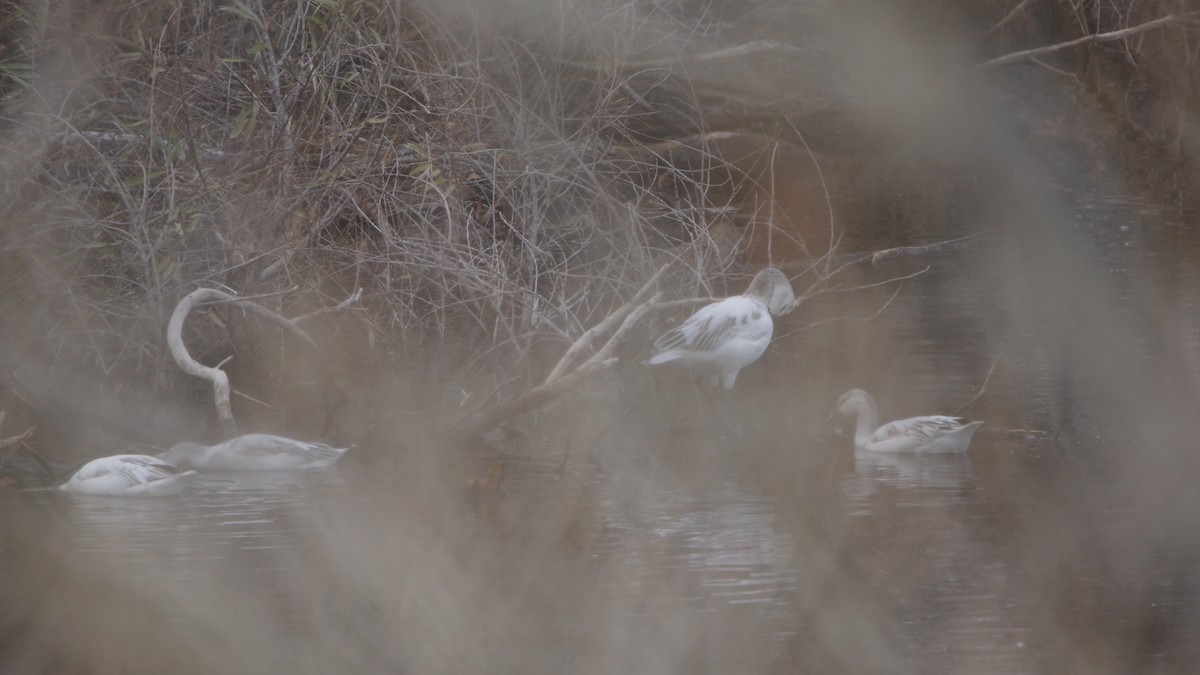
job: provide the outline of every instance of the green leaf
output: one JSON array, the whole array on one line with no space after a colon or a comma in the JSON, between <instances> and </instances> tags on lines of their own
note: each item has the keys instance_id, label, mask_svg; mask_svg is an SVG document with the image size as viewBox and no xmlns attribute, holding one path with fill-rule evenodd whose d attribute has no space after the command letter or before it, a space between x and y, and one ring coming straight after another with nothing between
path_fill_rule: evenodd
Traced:
<instances>
[{"instance_id":1,"label":"green leaf","mask_svg":"<svg viewBox=\"0 0 1200 675\"><path fill-rule=\"evenodd\" d=\"M249 20L256 24L260 29L264 29L264 25L261 19L249 8L241 2L236 3L220 8L220 11L228 12Z\"/></svg>"},{"instance_id":2,"label":"green leaf","mask_svg":"<svg viewBox=\"0 0 1200 675\"><path fill-rule=\"evenodd\" d=\"M246 107L236 118L233 128L230 133L229 138L234 139L238 138L243 132L249 120L251 109Z\"/></svg>"}]
</instances>

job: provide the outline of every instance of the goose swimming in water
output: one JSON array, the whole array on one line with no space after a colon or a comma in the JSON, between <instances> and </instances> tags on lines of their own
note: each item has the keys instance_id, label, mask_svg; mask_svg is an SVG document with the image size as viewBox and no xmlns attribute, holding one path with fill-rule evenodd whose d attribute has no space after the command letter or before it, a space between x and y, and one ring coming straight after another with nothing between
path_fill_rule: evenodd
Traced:
<instances>
[{"instance_id":1,"label":"goose swimming in water","mask_svg":"<svg viewBox=\"0 0 1200 675\"><path fill-rule=\"evenodd\" d=\"M875 452L952 453L965 452L973 435L984 422L976 421L964 424L960 418L947 416L926 416L897 420L876 428L878 417L876 402L868 393L860 389L853 389L841 395L836 409L843 415L853 415L857 417L854 439L856 448Z\"/></svg>"},{"instance_id":2,"label":"goose swimming in water","mask_svg":"<svg viewBox=\"0 0 1200 675\"><path fill-rule=\"evenodd\" d=\"M58 488L63 491L80 494L120 496L171 496L181 494L196 475L196 471L184 470L172 464L152 456L133 454L122 454L92 460L75 472L70 479Z\"/></svg>"},{"instance_id":3,"label":"goose swimming in water","mask_svg":"<svg viewBox=\"0 0 1200 675\"><path fill-rule=\"evenodd\" d=\"M681 324L659 337L654 344L655 354L646 363L650 365L677 363L702 375L711 388L719 383L726 391L733 387L739 371L755 361L763 354L771 340L773 329L772 315L778 316L791 311L796 301L790 282L778 268L771 267L758 271L744 294L729 297L701 308Z\"/></svg>"},{"instance_id":4,"label":"goose swimming in water","mask_svg":"<svg viewBox=\"0 0 1200 675\"><path fill-rule=\"evenodd\" d=\"M269 434L247 434L210 446L189 442L178 443L159 457L167 461L203 470L281 470L326 468L335 463L349 448L337 448L321 443L306 442Z\"/></svg>"}]
</instances>

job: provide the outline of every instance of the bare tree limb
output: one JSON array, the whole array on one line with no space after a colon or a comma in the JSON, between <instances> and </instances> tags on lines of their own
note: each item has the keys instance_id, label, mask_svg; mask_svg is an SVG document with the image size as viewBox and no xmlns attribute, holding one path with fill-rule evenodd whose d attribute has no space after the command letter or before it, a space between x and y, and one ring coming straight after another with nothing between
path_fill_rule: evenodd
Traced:
<instances>
[{"instance_id":1,"label":"bare tree limb","mask_svg":"<svg viewBox=\"0 0 1200 675\"><path fill-rule=\"evenodd\" d=\"M313 350L318 356L322 355L321 349L311 337L296 325L296 320L288 319L246 298L241 298L216 289L202 288L191 292L177 303L168 324L167 333L168 346L175 361L188 374L207 380L212 383L219 422L225 437L229 439L238 434L230 402L230 387L228 377L222 369L202 365L190 355L182 339L182 327L187 316L194 306L216 303L234 304L279 326ZM321 357L320 362L331 382L338 386L331 370ZM350 300L359 295L357 291ZM348 301L338 306L348 305Z\"/></svg>"},{"instance_id":2,"label":"bare tree limb","mask_svg":"<svg viewBox=\"0 0 1200 675\"><path fill-rule=\"evenodd\" d=\"M1168 15L1136 26L1114 31L1086 35L1076 39L1052 45L1028 49L1000 56L977 64L975 68L985 68L999 66L1021 61L1087 43L1117 40L1175 23L1180 23L1200 15L1200 10L1177 15Z\"/></svg>"},{"instance_id":3,"label":"bare tree limb","mask_svg":"<svg viewBox=\"0 0 1200 675\"><path fill-rule=\"evenodd\" d=\"M1022 11L1031 0L1021 0L999 21L990 28L986 33L989 35L997 31Z\"/></svg>"},{"instance_id":4,"label":"bare tree limb","mask_svg":"<svg viewBox=\"0 0 1200 675\"><path fill-rule=\"evenodd\" d=\"M355 290L353 294L338 304L332 307L322 308L306 314L291 319L292 324L298 324L321 315L338 311L342 311L358 303L361 299L363 289L360 287Z\"/></svg>"},{"instance_id":5,"label":"bare tree limb","mask_svg":"<svg viewBox=\"0 0 1200 675\"><path fill-rule=\"evenodd\" d=\"M34 433L34 428L32 426L23 433L7 438L0 438L0 451L16 445L21 442ZM0 411L0 429L2 429L4 419L5 419L6 412Z\"/></svg>"},{"instance_id":6,"label":"bare tree limb","mask_svg":"<svg viewBox=\"0 0 1200 675\"><path fill-rule=\"evenodd\" d=\"M857 252L835 255L827 255L817 259L792 261L779 264L778 267L786 272L807 268L817 263L827 266L837 266L842 267L869 260L874 265L886 259L924 255L966 249L972 244L973 240L983 235L982 231L954 239L923 245L898 247L876 251Z\"/></svg>"},{"instance_id":7,"label":"bare tree limb","mask_svg":"<svg viewBox=\"0 0 1200 675\"><path fill-rule=\"evenodd\" d=\"M1001 357L999 353L994 360L979 389L973 397L965 403L958 407L953 414L957 416L961 411L972 404L981 397L986 390L988 384Z\"/></svg>"},{"instance_id":8,"label":"bare tree limb","mask_svg":"<svg viewBox=\"0 0 1200 675\"><path fill-rule=\"evenodd\" d=\"M27 441L20 441L18 446L23 450L37 462L43 471L50 480L57 478L58 474L48 461L46 460L37 452L33 448Z\"/></svg>"},{"instance_id":9,"label":"bare tree limb","mask_svg":"<svg viewBox=\"0 0 1200 675\"><path fill-rule=\"evenodd\" d=\"M562 376L578 359L580 354L590 347L597 340L610 330L638 307L657 281L672 263L668 262L662 265L655 273L634 295L631 299L599 323L586 331L570 346L545 380L544 385Z\"/></svg>"},{"instance_id":10,"label":"bare tree limb","mask_svg":"<svg viewBox=\"0 0 1200 675\"><path fill-rule=\"evenodd\" d=\"M35 460L51 481L56 477L56 473L46 460L29 445L26 439L33 435L35 431L35 427L31 427L20 434L6 438L0 438L0 451L5 451L14 447L19 450L23 450ZM4 420L6 416L6 411L0 411L0 429L2 429Z\"/></svg>"},{"instance_id":11,"label":"bare tree limb","mask_svg":"<svg viewBox=\"0 0 1200 675\"><path fill-rule=\"evenodd\" d=\"M577 386L598 372L609 368L617 362L617 358L610 358L603 361L584 365L570 372L548 381L512 399L484 411L473 413L464 422L450 432L451 437L461 441L471 439L494 427L505 420L538 407L553 399L560 397L569 390Z\"/></svg>"},{"instance_id":12,"label":"bare tree limb","mask_svg":"<svg viewBox=\"0 0 1200 675\"><path fill-rule=\"evenodd\" d=\"M234 297L213 289L197 289L186 296L178 303L169 321L166 337L169 349L175 361L186 373L208 381L212 384L215 403L219 422L225 438L231 438L237 435L237 429L230 402L230 386L228 377L224 371L201 364L190 355L183 341L182 334L183 323L193 307L201 301Z\"/></svg>"},{"instance_id":13,"label":"bare tree limb","mask_svg":"<svg viewBox=\"0 0 1200 675\"><path fill-rule=\"evenodd\" d=\"M591 357L580 368L586 368L608 360L617 347L624 339L633 326L661 300L663 294L660 290L648 300L640 305L626 316L620 327L615 331L610 339Z\"/></svg>"}]
</instances>

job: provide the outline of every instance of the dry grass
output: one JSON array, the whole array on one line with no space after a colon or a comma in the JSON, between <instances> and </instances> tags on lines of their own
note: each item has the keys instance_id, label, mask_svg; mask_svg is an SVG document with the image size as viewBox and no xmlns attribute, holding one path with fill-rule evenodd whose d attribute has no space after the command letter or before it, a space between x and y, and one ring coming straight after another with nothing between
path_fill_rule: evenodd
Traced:
<instances>
[{"instance_id":1,"label":"dry grass","mask_svg":"<svg viewBox=\"0 0 1200 675\"><path fill-rule=\"evenodd\" d=\"M18 38L5 73L3 247L7 311L33 312L47 339L33 348L55 364L84 364L103 378L136 379L157 389L177 386L161 338L166 315L178 297L201 284L254 295L300 287L279 302L314 307L363 285L368 289L357 337L381 352L407 352L431 341L461 350L446 359L476 369L526 363L536 343L566 343L643 281L658 250L708 238L705 214L732 191L712 186L726 162L708 152L698 168L648 152L628 127L646 112L615 69L585 69L470 20L376 0L346 2L187 4L159 7L79 3L41 15L36 2L15 9L6 29ZM199 353L230 349L226 315L191 328ZM599 48L578 44L571 57L597 63Z\"/></svg>"},{"instance_id":2,"label":"dry grass","mask_svg":"<svg viewBox=\"0 0 1200 675\"><path fill-rule=\"evenodd\" d=\"M330 304L364 286L364 311L328 330L346 354L414 364L439 381L512 391L536 383L569 343L631 295L664 258L677 257L701 292L729 260L711 226L725 210L738 212L739 223L771 221L774 206L754 200L773 191L775 155L781 142L808 153L806 117L791 117L788 106L809 111L817 100L800 89L771 102L714 90L712 66L732 43L803 60L806 53L775 39L791 27L833 25L834 10L819 4L708 7L635 2L567 3L396 3L379 0L327 0L299 3L250 0L236 3L17 3L0 14L0 167L4 198L0 208L0 309L22 327L5 337L14 358L155 392L192 393L171 365L162 336L171 305L186 292L203 285L249 295L277 293L282 314ZM1194 43L1187 23L1091 46L1038 63L1069 73L1113 88L1113 101L1151 91L1154 104L1126 106L1149 117L1129 120L1149 137L1181 147L1193 141ZM1047 44L1187 10L1181 2L1127 8L980 3L977 41L992 55ZM213 312L188 327L195 353L216 361L240 349L249 331L236 314ZM791 246L817 258L840 239L831 211L819 242ZM280 394L285 382L243 350L242 366L275 383L258 398ZM712 128L742 115L747 125L732 136ZM813 267L809 290L821 288L832 268ZM690 71L679 55L703 53Z\"/></svg>"}]
</instances>

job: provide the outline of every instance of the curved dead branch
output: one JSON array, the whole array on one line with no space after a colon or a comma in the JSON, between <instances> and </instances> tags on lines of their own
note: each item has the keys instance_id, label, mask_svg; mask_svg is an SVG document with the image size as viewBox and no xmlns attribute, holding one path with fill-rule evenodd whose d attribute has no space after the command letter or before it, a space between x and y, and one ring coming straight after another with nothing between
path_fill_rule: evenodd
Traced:
<instances>
[{"instance_id":1,"label":"curved dead branch","mask_svg":"<svg viewBox=\"0 0 1200 675\"><path fill-rule=\"evenodd\" d=\"M202 288L191 292L178 302L167 325L167 343L175 362L187 373L212 383L216 408L223 435L228 439L238 434L230 403L230 386L227 374L218 367L205 366L194 359L188 351L182 337L182 327L187 316L195 306L220 303L233 304L277 325L309 347L316 355L329 381L345 395L345 389L338 384L317 343L296 324L301 321L323 312L344 309L361 298L361 289L335 307L307 314L295 319L288 319L247 298L242 298L216 289Z\"/></svg>"},{"instance_id":2,"label":"curved dead branch","mask_svg":"<svg viewBox=\"0 0 1200 675\"><path fill-rule=\"evenodd\" d=\"M618 359L614 357L598 362L584 365L554 379L531 389L516 397L498 405L483 411L472 413L466 420L451 431L450 435L452 439L461 442L477 438L506 420L539 407L552 400L560 397L592 376L615 365Z\"/></svg>"}]
</instances>

